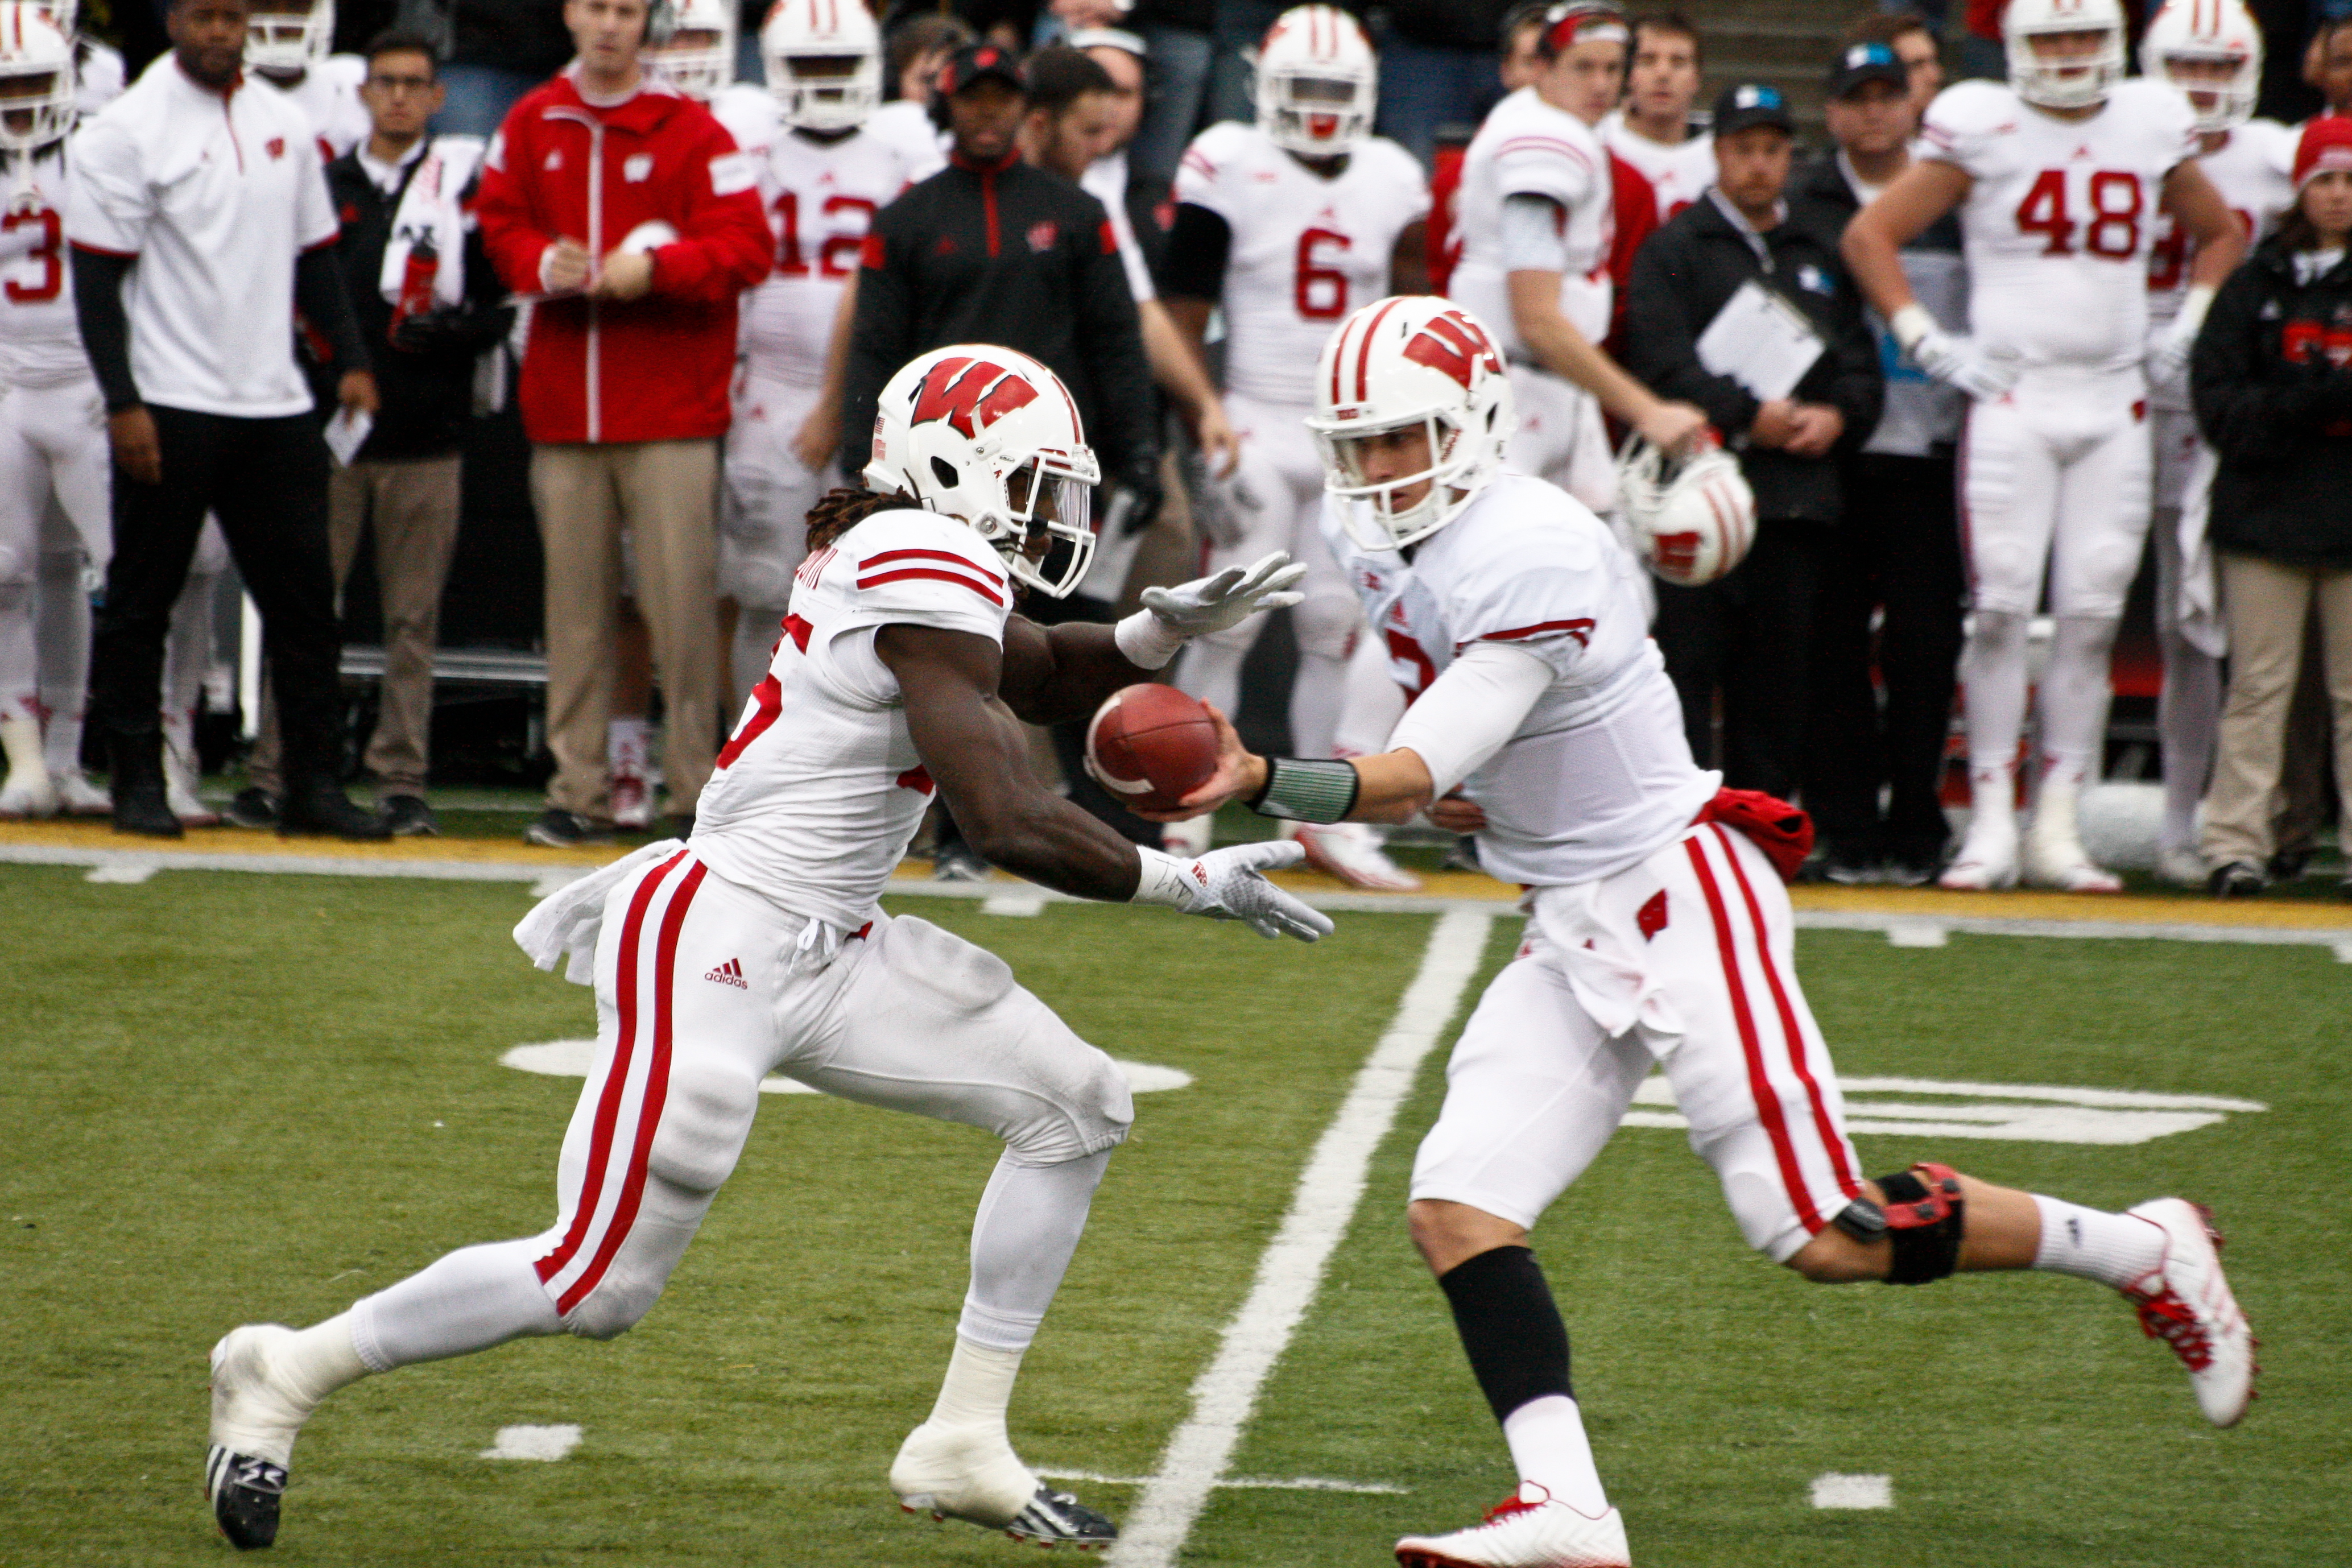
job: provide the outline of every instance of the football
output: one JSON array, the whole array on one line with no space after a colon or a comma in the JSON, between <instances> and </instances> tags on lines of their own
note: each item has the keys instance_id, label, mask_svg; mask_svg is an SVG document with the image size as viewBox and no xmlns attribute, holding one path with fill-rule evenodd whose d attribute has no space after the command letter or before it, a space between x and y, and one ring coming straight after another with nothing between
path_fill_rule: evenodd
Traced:
<instances>
[{"instance_id":1,"label":"football","mask_svg":"<svg viewBox=\"0 0 2352 1568\"><path fill-rule=\"evenodd\" d=\"M1218 755L1217 728L1208 707L1169 685L1138 684L1113 694L1096 713L1088 727L1086 762L1088 773L1129 806L1150 810L1173 810L1215 772Z\"/></svg>"}]
</instances>

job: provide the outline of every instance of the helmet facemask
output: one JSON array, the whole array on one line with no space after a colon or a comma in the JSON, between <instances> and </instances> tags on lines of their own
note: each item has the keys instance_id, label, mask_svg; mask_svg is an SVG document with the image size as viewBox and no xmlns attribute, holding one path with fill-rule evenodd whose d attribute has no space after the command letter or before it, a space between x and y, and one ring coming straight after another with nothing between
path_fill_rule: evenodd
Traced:
<instances>
[{"instance_id":1,"label":"helmet facemask","mask_svg":"<svg viewBox=\"0 0 2352 1568\"><path fill-rule=\"evenodd\" d=\"M1001 554L1013 578L1053 599L1065 598L1083 582L1091 565L1097 539L1091 524L1091 494L1100 476L1091 454L1042 453L994 478L1003 504L965 519ZM933 458L934 466L947 467L943 460Z\"/></svg>"},{"instance_id":2,"label":"helmet facemask","mask_svg":"<svg viewBox=\"0 0 2352 1568\"><path fill-rule=\"evenodd\" d=\"M1342 503L1339 515L1344 528L1359 547L1377 550L1396 549L1425 538L1455 517L1480 488L1478 455L1484 444L1480 434L1465 430L1454 410L1431 409L1375 424L1336 426L1321 420L1309 423L1323 456L1327 493ZM1431 461L1418 471L1385 480L1370 479L1365 450L1374 439L1417 428L1423 432ZM1408 506L1399 504L1399 494L1428 480L1426 491Z\"/></svg>"},{"instance_id":3,"label":"helmet facemask","mask_svg":"<svg viewBox=\"0 0 2352 1568\"><path fill-rule=\"evenodd\" d=\"M332 0L257 0L248 12L247 37L243 55L245 64L256 71L291 76L326 60L331 49L335 18Z\"/></svg>"},{"instance_id":4,"label":"helmet facemask","mask_svg":"<svg viewBox=\"0 0 2352 1568\"><path fill-rule=\"evenodd\" d=\"M26 152L54 144L71 131L76 120L75 86L71 45L61 32L54 31L37 17L27 16L0 45L0 149Z\"/></svg>"},{"instance_id":5,"label":"helmet facemask","mask_svg":"<svg viewBox=\"0 0 2352 1568\"><path fill-rule=\"evenodd\" d=\"M2152 73L2189 98L2200 132L2222 133L2245 123L2254 114L2259 92L2260 60L2234 51L2209 51L2193 48L2176 48L2158 55Z\"/></svg>"},{"instance_id":6,"label":"helmet facemask","mask_svg":"<svg viewBox=\"0 0 2352 1568\"><path fill-rule=\"evenodd\" d=\"M1259 93L1258 117L1273 141L1288 152L1309 157L1335 157L1345 154L1371 132L1373 85L1366 77L1285 71L1265 73Z\"/></svg>"},{"instance_id":7,"label":"helmet facemask","mask_svg":"<svg viewBox=\"0 0 2352 1568\"><path fill-rule=\"evenodd\" d=\"M848 131L863 124L879 102L880 75L878 63L871 53L804 52L772 55L767 61L768 87L779 103L785 123L798 129L824 132Z\"/></svg>"},{"instance_id":8,"label":"helmet facemask","mask_svg":"<svg viewBox=\"0 0 2352 1568\"><path fill-rule=\"evenodd\" d=\"M2008 47L2009 74L2012 89L2027 102L2044 109L2085 109L2104 102L2125 74L2125 48L2120 27L2086 21L2015 29ZM2037 47L2038 41L2095 35L2100 39L2096 47L2078 54L2045 54Z\"/></svg>"}]
</instances>

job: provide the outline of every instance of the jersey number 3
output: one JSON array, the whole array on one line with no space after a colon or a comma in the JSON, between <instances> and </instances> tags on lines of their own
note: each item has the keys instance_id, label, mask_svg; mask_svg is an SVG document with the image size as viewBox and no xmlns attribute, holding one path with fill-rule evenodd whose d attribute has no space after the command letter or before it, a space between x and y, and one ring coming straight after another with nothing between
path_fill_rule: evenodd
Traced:
<instances>
[{"instance_id":1,"label":"jersey number 3","mask_svg":"<svg viewBox=\"0 0 2352 1568\"><path fill-rule=\"evenodd\" d=\"M57 299L62 291L64 270L61 244L61 221L54 208L35 212L11 211L0 219L0 233L37 225L41 235L25 255L25 259L41 266L40 281L28 285L13 277L5 282L5 297L14 304L38 304Z\"/></svg>"},{"instance_id":2,"label":"jersey number 3","mask_svg":"<svg viewBox=\"0 0 2352 1568\"><path fill-rule=\"evenodd\" d=\"M1308 228L1302 233L1297 245L1294 289L1295 306L1300 318L1314 320L1337 319L1347 313L1349 290L1347 275L1336 267L1317 265L1317 247L1328 244L1343 252L1352 248L1349 237L1324 228Z\"/></svg>"},{"instance_id":3,"label":"jersey number 3","mask_svg":"<svg viewBox=\"0 0 2352 1568\"><path fill-rule=\"evenodd\" d=\"M2090 210L2087 224L2079 223L2070 213L2066 171L2054 169L2042 172L2016 209L2015 218L2021 234L2040 234L2047 239L2042 255L2054 256L2074 255L2074 233L2079 226L2086 229L2081 249L2105 259L2127 259L2138 254L2145 198L2140 176L2128 172L2097 171L2088 175L2087 200Z\"/></svg>"}]
</instances>

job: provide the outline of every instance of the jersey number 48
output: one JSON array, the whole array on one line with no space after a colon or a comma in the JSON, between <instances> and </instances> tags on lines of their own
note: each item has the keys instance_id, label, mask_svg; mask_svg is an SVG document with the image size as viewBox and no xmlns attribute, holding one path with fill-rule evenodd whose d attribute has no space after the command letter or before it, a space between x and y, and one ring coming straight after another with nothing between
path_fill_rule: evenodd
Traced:
<instances>
[{"instance_id":1,"label":"jersey number 48","mask_svg":"<svg viewBox=\"0 0 2352 1568\"><path fill-rule=\"evenodd\" d=\"M2092 255L2109 259L2128 259L2138 254L2146 194L2139 175L2129 172L2098 171L2088 173L2085 198L2088 210L2087 223L2078 222L2070 213L2068 170L2052 169L2039 173L2014 214L2020 233L2045 236L2044 256L2057 256L2075 254L2076 229L2085 229L2081 248Z\"/></svg>"}]
</instances>

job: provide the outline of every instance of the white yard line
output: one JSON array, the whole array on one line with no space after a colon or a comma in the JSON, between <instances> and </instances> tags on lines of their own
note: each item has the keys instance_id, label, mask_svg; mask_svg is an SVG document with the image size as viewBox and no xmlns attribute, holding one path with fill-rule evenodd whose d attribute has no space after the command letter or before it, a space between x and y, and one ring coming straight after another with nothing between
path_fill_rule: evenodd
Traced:
<instances>
[{"instance_id":1,"label":"white yard line","mask_svg":"<svg viewBox=\"0 0 2352 1568\"><path fill-rule=\"evenodd\" d=\"M1407 1495L1409 1489L1383 1483L1367 1483L1312 1477L1276 1478L1226 1477L1214 1483L1219 1490L1268 1490L1324 1491L1356 1494ZM1152 1478L1115 1476L1077 1469L1039 1469L1034 1472L1043 1479L1070 1480L1103 1485L1142 1487L1150 1486Z\"/></svg>"},{"instance_id":2,"label":"white yard line","mask_svg":"<svg viewBox=\"0 0 2352 1568\"><path fill-rule=\"evenodd\" d=\"M1314 1300L1329 1259L1349 1226L1366 1185L1369 1165L1480 966L1495 911L1456 909L1440 916L1432 932L1420 967L1388 1029L1356 1076L1342 1106L1323 1132L1297 1185L1288 1212L1260 1260L1251 1291L1222 1335L1217 1353L1192 1386L1192 1414L1174 1433L1108 1560L1118 1568L1165 1568L1173 1563L1198 1515L1225 1471L1262 1386Z\"/></svg>"}]
</instances>

